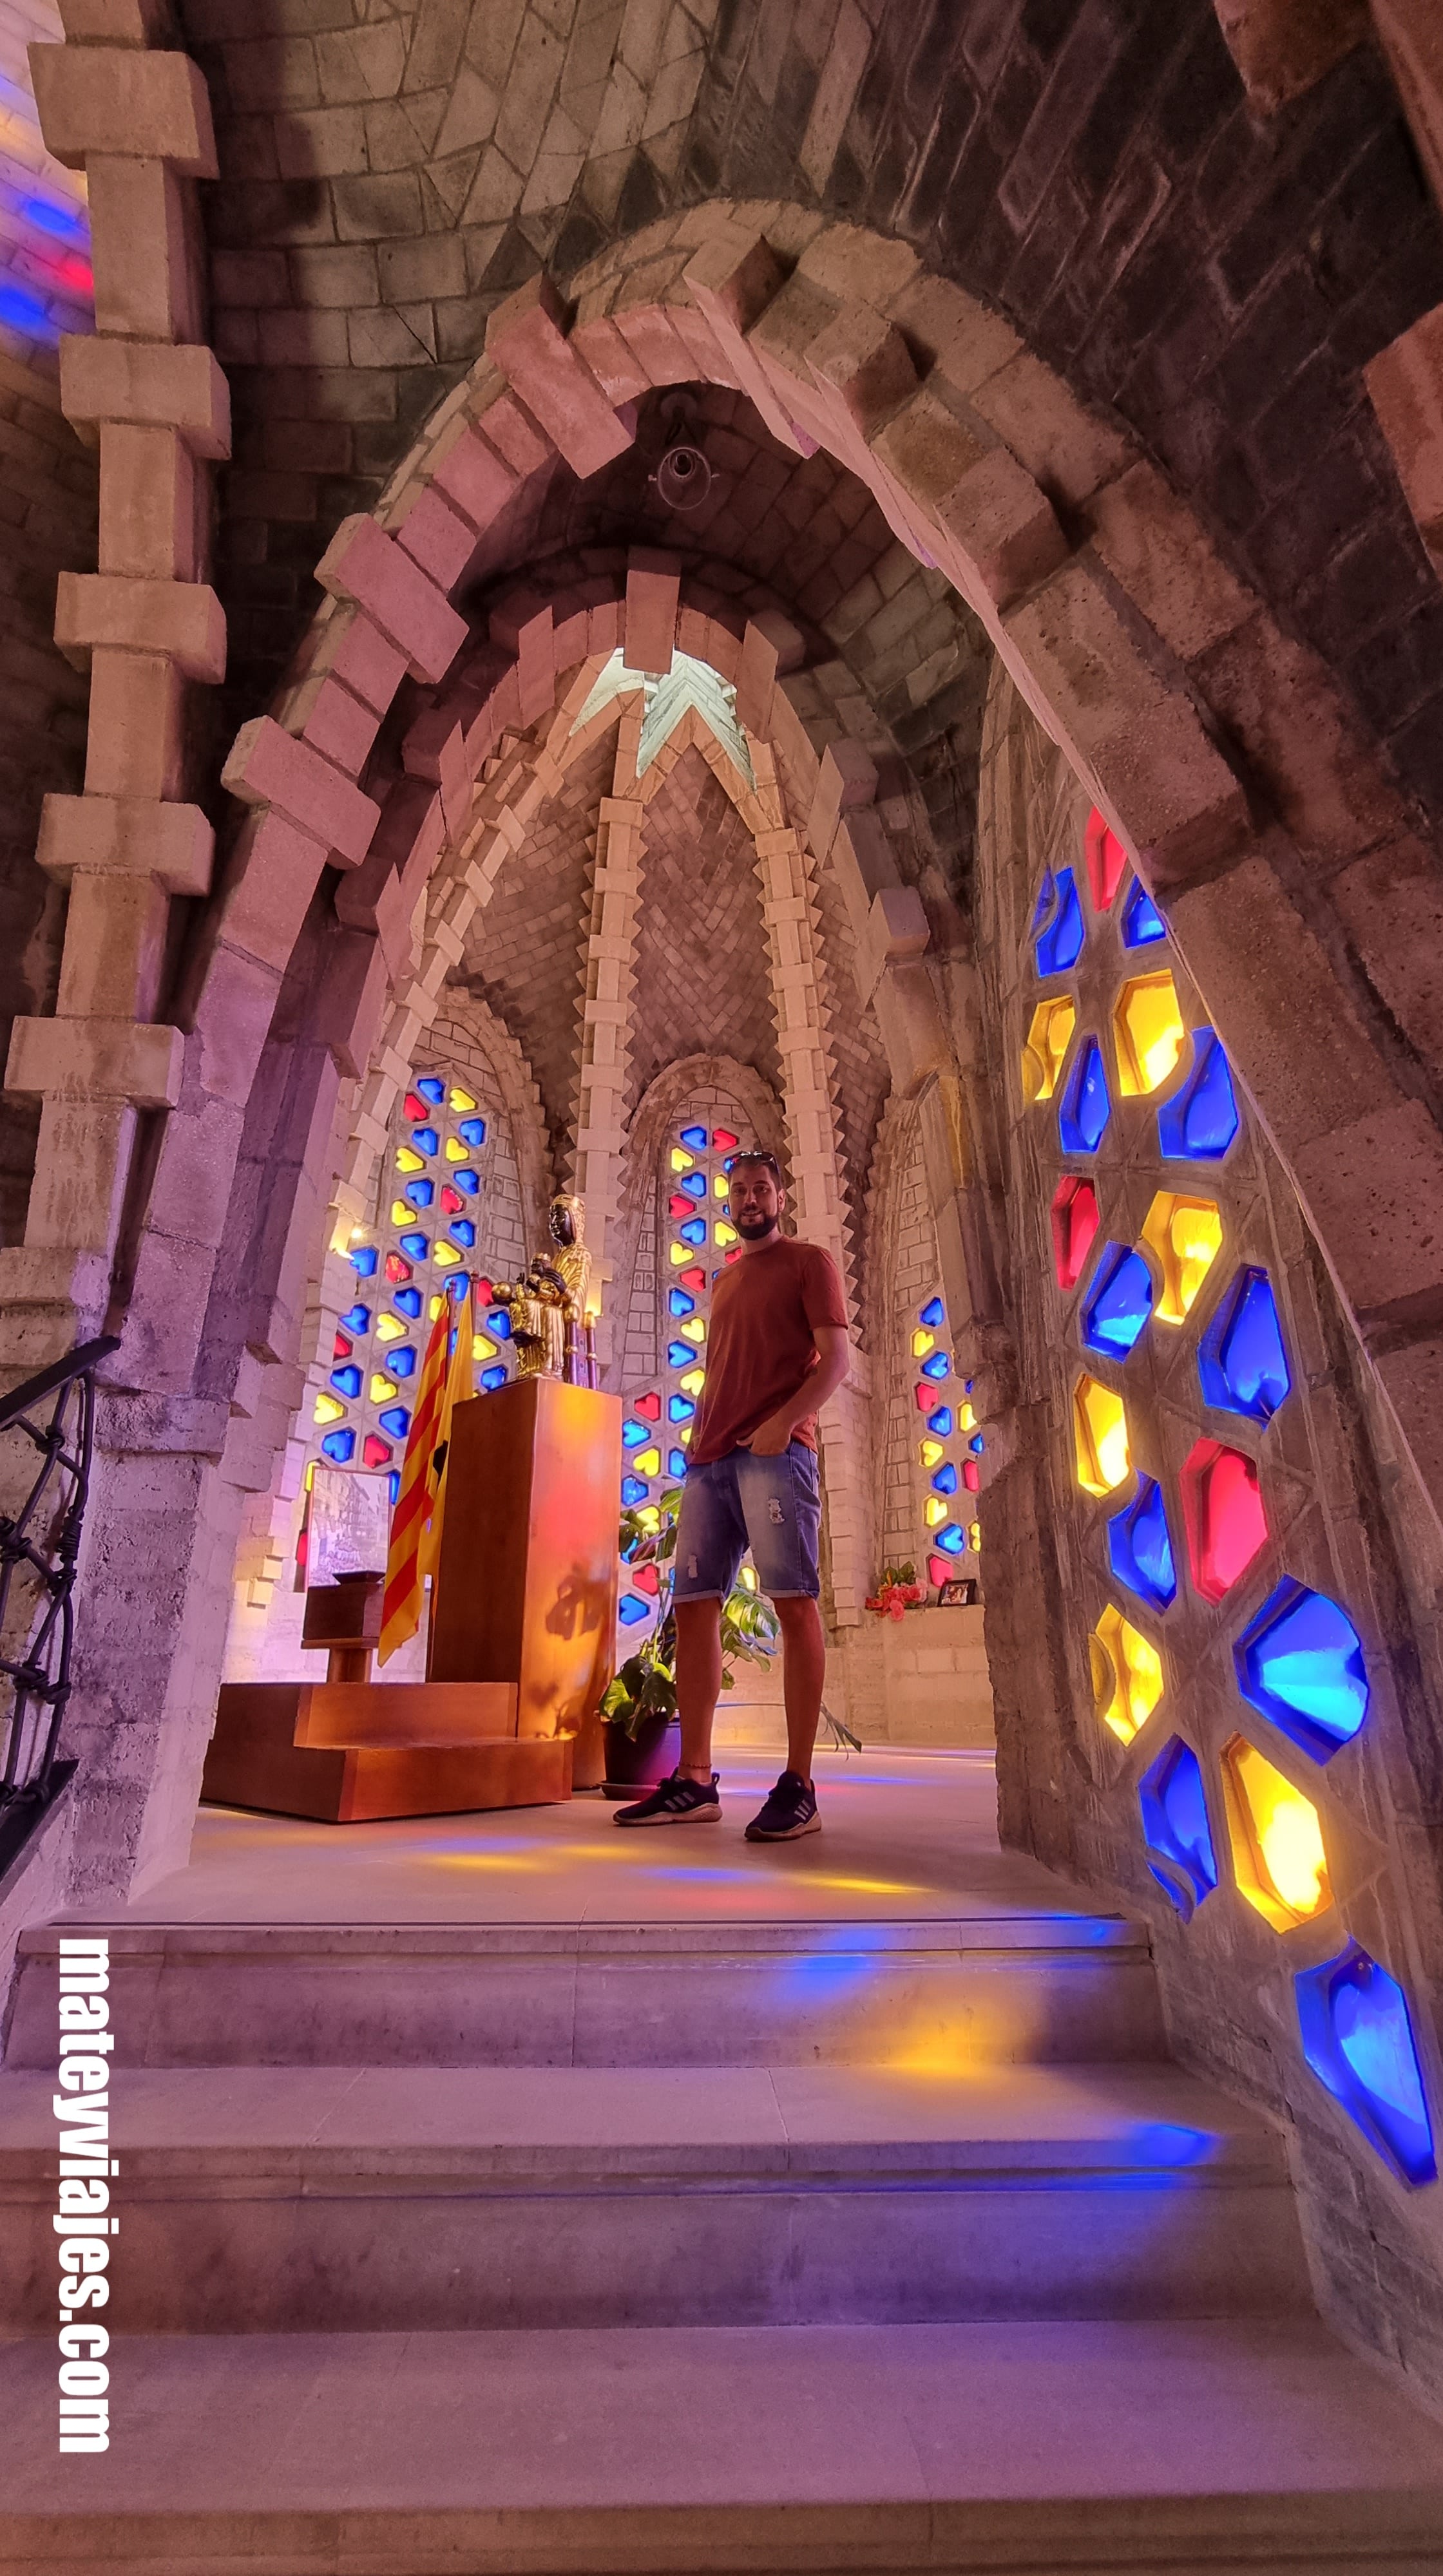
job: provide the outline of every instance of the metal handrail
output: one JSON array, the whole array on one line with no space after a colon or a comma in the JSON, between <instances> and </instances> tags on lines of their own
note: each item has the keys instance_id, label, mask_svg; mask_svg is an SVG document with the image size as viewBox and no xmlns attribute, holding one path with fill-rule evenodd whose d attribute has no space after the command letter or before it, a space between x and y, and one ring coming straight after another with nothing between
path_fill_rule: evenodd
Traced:
<instances>
[{"instance_id":1,"label":"metal handrail","mask_svg":"<svg viewBox=\"0 0 1443 2576\"><path fill-rule=\"evenodd\" d=\"M118 1336L101 1335L77 1346L70 1354L0 1397L0 1431L18 1430L40 1454L40 1466L16 1515L0 1514L0 1684L9 1683L10 1705L0 1712L0 1869L6 1865L56 1793L64 1767L57 1763L57 1747L68 1697L74 1632L72 1601L93 1451L96 1367L119 1346ZM18 1619L16 1581L23 1571L33 1577L37 1607L25 1613L24 1640L11 1637L12 1621ZM53 1398L48 1420L32 1418Z\"/></svg>"}]
</instances>

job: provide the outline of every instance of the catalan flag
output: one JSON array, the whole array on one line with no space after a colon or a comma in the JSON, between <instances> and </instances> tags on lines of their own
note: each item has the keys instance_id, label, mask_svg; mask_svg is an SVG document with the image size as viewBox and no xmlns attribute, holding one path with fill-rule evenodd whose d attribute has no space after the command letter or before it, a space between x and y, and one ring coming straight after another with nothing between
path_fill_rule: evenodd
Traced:
<instances>
[{"instance_id":1,"label":"catalan flag","mask_svg":"<svg viewBox=\"0 0 1443 2576\"><path fill-rule=\"evenodd\" d=\"M445 1465L451 1438L454 1406L475 1395L474 1325L472 1311L472 1289L469 1279L462 1295L454 1304L453 1345L443 1387L435 1440L435 1467L430 1518L420 1551L420 1572L434 1580L439 1563L447 1487Z\"/></svg>"},{"instance_id":2,"label":"catalan flag","mask_svg":"<svg viewBox=\"0 0 1443 2576\"><path fill-rule=\"evenodd\" d=\"M443 1297L431 1331L418 1384L397 1499L392 1513L378 1655L382 1664L418 1631L423 1597L422 1542L436 1493L435 1455L449 1375L449 1335L452 1318L451 1300Z\"/></svg>"}]
</instances>

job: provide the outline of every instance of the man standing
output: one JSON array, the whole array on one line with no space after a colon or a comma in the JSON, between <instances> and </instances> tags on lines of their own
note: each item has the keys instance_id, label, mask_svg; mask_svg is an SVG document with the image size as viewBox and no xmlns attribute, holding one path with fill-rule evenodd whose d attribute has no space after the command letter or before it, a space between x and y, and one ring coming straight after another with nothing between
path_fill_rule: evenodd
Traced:
<instances>
[{"instance_id":1,"label":"man standing","mask_svg":"<svg viewBox=\"0 0 1443 2576\"><path fill-rule=\"evenodd\" d=\"M743 1553L749 1545L761 1589L775 1606L782 1637L788 1766L747 1830L747 1839L780 1842L819 1829L811 1766L824 1683L825 1641L819 1610L817 1412L844 1380L848 1370L847 1321L840 1278L827 1252L779 1233L785 1198L778 1164L770 1152L738 1152L729 1162L729 1213L743 1255L718 1277L713 1297L702 1405L694 1427L679 1517L675 1559L676 1679L681 1735L681 1764L648 1796L615 1812L614 1823L626 1827L718 1820L722 1812L711 1757L712 1724L721 1684L720 1610L735 1584Z\"/></svg>"}]
</instances>

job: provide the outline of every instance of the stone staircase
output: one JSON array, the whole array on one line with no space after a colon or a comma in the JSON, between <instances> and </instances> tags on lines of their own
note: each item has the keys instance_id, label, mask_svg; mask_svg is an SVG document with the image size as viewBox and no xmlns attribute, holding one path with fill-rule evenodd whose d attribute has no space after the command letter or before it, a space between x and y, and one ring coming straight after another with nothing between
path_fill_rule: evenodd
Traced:
<instances>
[{"instance_id":1,"label":"stone staircase","mask_svg":"<svg viewBox=\"0 0 1443 2576\"><path fill-rule=\"evenodd\" d=\"M1147 1947L1127 1923L1082 1915L997 1915L923 1922L361 1926L116 1925L111 1932L119 2234L112 2280L112 2451L59 2460L54 2447L54 1930L25 1936L0 2089L0 2312L14 2341L0 2358L0 2572L153 2569L167 2576L503 2576L503 2571L1047 2570L1443 2567L1443 2436L1330 2339L1314 2317L1280 2137L1166 2061Z\"/></svg>"}]
</instances>

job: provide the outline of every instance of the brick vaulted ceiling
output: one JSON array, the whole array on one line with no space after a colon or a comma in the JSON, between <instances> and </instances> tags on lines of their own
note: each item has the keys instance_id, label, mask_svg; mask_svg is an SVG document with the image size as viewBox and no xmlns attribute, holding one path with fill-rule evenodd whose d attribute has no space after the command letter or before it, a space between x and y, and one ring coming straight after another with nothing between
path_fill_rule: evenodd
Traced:
<instances>
[{"instance_id":1,"label":"brick vaulted ceiling","mask_svg":"<svg viewBox=\"0 0 1443 2576\"><path fill-rule=\"evenodd\" d=\"M425 0L182 0L181 21L212 85L223 178L207 193L216 346L232 377L240 435L224 501L236 667L284 656L311 601L308 573L334 521L372 499L438 395L478 354L490 307L544 259L561 275L673 205L722 194L821 205L909 241L932 266L1000 306L1088 401L1115 408L1156 454L1281 620L1334 664L1410 789L1443 813L1443 605L1360 381L1363 363L1443 295L1443 243L1382 57L1365 43L1275 118L1252 113L1207 0L922 0L909 9L858 0Z\"/></svg>"}]
</instances>

